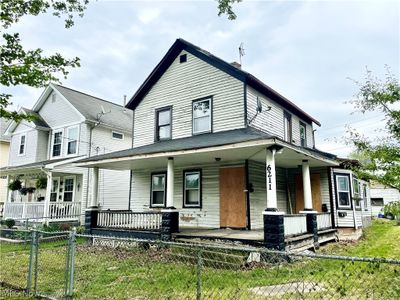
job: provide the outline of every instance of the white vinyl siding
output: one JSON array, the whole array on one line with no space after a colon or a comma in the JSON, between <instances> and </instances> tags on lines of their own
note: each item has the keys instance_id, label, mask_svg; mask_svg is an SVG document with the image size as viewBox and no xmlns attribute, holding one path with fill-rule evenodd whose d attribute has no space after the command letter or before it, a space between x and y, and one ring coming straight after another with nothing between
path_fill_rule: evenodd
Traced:
<instances>
[{"instance_id":1,"label":"white vinyl siding","mask_svg":"<svg viewBox=\"0 0 400 300\"><path fill-rule=\"evenodd\" d=\"M212 126L213 132L217 132L235 129L244 127L244 90L243 83L222 71L184 51L182 53L187 54L187 62L183 63L179 63L179 55L158 81L154 85L135 110L134 127L134 146L136 147L153 143L154 142L155 110L169 105L173 106L172 115L172 139L192 136L192 101L206 97L212 97L213 112L212 121Z\"/></svg>"},{"instance_id":2,"label":"white vinyl siding","mask_svg":"<svg viewBox=\"0 0 400 300\"><path fill-rule=\"evenodd\" d=\"M45 156L45 152L43 156L38 150L41 149L41 145L46 144L47 147L47 134L37 130L33 129L24 133L25 137L25 153L22 155L19 154L21 137L21 134L16 134L12 136L10 144L9 163L10 166L22 165L46 159ZM43 141L43 133L46 137Z\"/></svg>"}]
</instances>

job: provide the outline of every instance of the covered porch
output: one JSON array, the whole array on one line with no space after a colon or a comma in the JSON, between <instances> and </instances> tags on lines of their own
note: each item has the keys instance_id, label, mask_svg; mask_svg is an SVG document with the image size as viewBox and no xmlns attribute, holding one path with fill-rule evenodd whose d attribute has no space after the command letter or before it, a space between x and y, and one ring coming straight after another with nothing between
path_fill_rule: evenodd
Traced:
<instances>
[{"instance_id":1,"label":"covered porch","mask_svg":"<svg viewBox=\"0 0 400 300\"><path fill-rule=\"evenodd\" d=\"M78 165L92 168L92 173L98 173L99 168L122 170L127 169L132 171L131 194L128 200L129 208L126 212L100 211L99 215L107 213L107 222L97 217L95 226L103 228L117 228L121 230L150 230L146 223L162 231L162 217L149 221L148 215L170 212L178 214L179 232L173 237L181 237L190 232L195 236L222 237L227 232L232 232L234 238L245 233L255 241L265 240L265 235L274 235L273 231L265 234L265 215L276 215L282 217L282 225L276 224L281 230L285 239L294 238L310 234L309 217L312 213L317 233L333 228L329 192L328 167L336 165L334 160L316 151L295 146L273 138L258 137L253 139L219 144L210 143L222 143L211 140L206 147L201 147L203 141L207 137L193 137L187 139L197 139L200 143L191 142L187 149L180 138L179 149L174 149L176 140L161 143L169 146L168 149L154 149L154 145L131 149L104 156L81 161ZM132 223L130 215L144 214L141 223L137 216ZM96 199L91 202L95 210ZM310 237L314 239L314 231ZM227 136L221 136L222 141Z\"/></svg>"},{"instance_id":2,"label":"covered porch","mask_svg":"<svg viewBox=\"0 0 400 300\"><path fill-rule=\"evenodd\" d=\"M1 171L2 175L6 175L8 184L7 200L4 204L3 219L13 219L19 223L23 222L38 223L78 221L81 217L82 186L83 174L57 168L57 163L53 161L46 163L41 163L2 168Z\"/></svg>"}]
</instances>

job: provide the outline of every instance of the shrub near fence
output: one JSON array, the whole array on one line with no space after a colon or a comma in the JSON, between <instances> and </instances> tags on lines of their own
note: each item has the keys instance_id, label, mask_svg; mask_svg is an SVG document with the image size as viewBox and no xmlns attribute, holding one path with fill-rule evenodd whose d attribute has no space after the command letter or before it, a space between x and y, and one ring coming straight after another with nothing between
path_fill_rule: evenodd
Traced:
<instances>
[{"instance_id":1,"label":"shrub near fence","mask_svg":"<svg viewBox=\"0 0 400 300\"><path fill-rule=\"evenodd\" d=\"M398 299L400 295L400 261L368 258L360 258L280 252L257 248L249 248L229 246L205 246L168 242L159 242L128 239L99 237L70 233L70 236L51 234L52 239L38 238L38 265L33 264L33 274L37 273L37 279L33 275L31 292L57 298L96 299L290 299ZM2 244L1 251L2 267L1 281L25 288L29 267L30 248L33 244L10 245Z\"/></svg>"}]
</instances>

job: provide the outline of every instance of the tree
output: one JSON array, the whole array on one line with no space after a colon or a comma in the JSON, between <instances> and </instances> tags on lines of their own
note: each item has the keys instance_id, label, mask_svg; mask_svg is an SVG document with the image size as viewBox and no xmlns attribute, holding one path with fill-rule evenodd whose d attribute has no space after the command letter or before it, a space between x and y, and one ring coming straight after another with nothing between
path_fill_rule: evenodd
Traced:
<instances>
[{"instance_id":1,"label":"tree","mask_svg":"<svg viewBox=\"0 0 400 300\"><path fill-rule=\"evenodd\" d=\"M354 128L348 127L348 133L347 142L356 148L356 156L362 158L363 165L358 171L361 176L375 179L385 184L400 188L400 112L399 108L400 100L400 88L398 80L387 67L387 72L386 77L383 81L373 75L371 71L367 70L367 74L364 82L355 82L359 87L359 91L354 100L350 101L358 112L364 113L371 111L380 111L384 114L385 129L378 138L371 138L361 134Z\"/></svg>"},{"instance_id":2,"label":"tree","mask_svg":"<svg viewBox=\"0 0 400 300\"><path fill-rule=\"evenodd\" d=\"M48 56L43 55L43 50L40 48L28 50L23 47L19 33L11 32L12 26L18 23L22 17L29 15L35 16L45 13L50 12L57 17L65 16L65 27L69 28L74 25L73 17L77 14L82 17L89 0L34 0L30 1L22 0L2 0L0 4L0 23L3 29L2 37L0 47L0 84L7 87L21 85L25 85L33 87L44 87L51 81L59 82L57 74L61 73L66 78L69 68L74 68L80 66L79 58L68 59L63 57L58 53ZM29 115L19 114L15 111L9 112L7 108L11 103L12 94L0 93L0 117L17 121L24 119L31 120L33 117Z\"/></svg>"},{"instance_id":3,"label":"tree","mask_svg":"<svg viewBox=\"0 0 400 300\"><path fill-rule=\"evenodd\" d=\"M233 10L232 6L234 3L238 3L242 1L243 0L218 0L218 16L225 14L227 15L229 20L235 20L237 17Z\"/></svg>"}]
</instances>

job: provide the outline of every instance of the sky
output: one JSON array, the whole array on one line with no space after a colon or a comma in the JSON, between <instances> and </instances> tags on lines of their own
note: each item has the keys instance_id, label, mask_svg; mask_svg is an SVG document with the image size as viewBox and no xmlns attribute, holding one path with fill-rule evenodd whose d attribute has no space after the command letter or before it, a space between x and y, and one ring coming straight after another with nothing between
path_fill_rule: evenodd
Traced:
<instances>
[{"instance_id":1,"label":"sky","mask_svg":"<svg viewBox=\"0 0 400 300\"><path fill-rule=\"evenodd\" d=\"M233 6L238 19L231 21L225 16L217 16L217 1L107 1L97 0L89 4L83 18L76 18L74 27L65 30L63 20L49 14L25 17L9 30L19 32L26 48L43 48L46 54L60 53L69 58L79 56L82 67L70 70L69 78L60 80L63 85L121 104L125 95L130 98L177 38L183 38L196 45L229 62L239 60L239 44L244 43L245 55L242 59L242 68L285 96L322 123L321 127L316 126L316 148L342 156L348 155L351 149L342 142L346 124L356 128L362 133L371 136L379 135L384 123L381 112L354 113L354 107L348 101L354 98L357 91L355 80L364 80L367 68L382 79L386 72L385 65L389 66L393 74L399 78L400 66L400 1L254 1L246 0ZM44 90L20 86L2 89L13 94L14 106L31 108Z\"/></svg>"}]
</instances>

